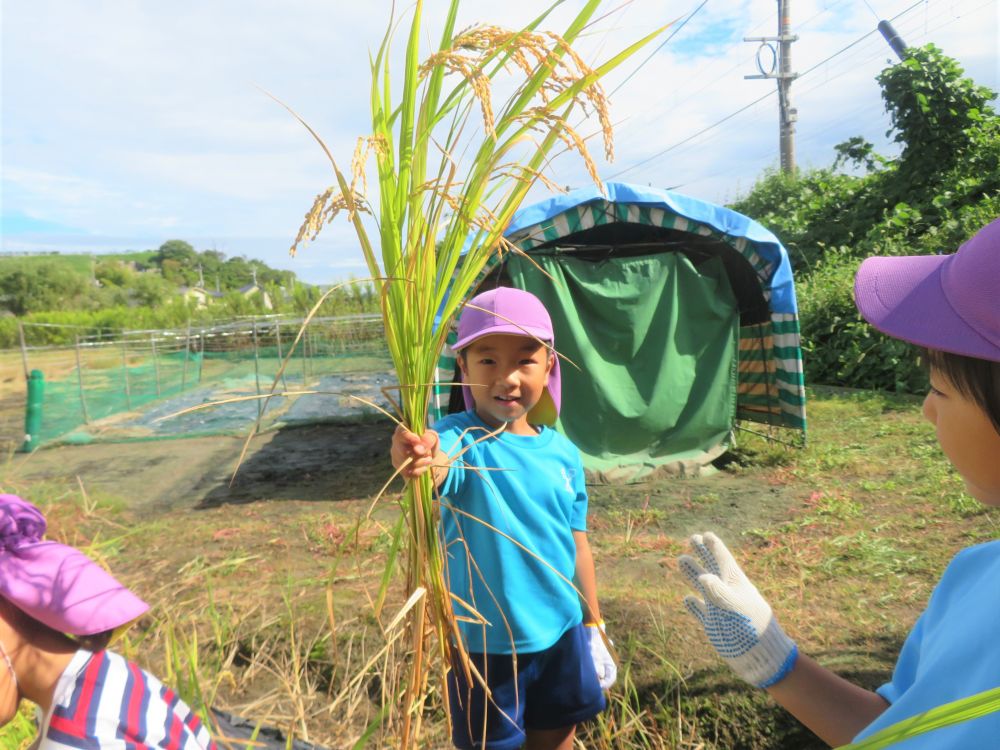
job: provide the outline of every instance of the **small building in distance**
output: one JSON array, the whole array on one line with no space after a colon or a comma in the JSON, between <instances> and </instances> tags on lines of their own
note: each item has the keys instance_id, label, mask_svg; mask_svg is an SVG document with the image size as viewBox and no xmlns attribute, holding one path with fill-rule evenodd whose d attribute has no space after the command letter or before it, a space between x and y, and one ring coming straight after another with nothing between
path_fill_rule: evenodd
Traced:
<instances>
[{"instance_id":1,"label":"small building in distance","mask_svg":"<svg viewBox=\"0 0 1000 750\"><path fill-rule=\"evenodd\" d=\"M206 289L201 265L199 265L199 283L193 287L182 286L179 290L182 296L187 300L195 300L197 307L202 308L206 307L209 303L217 299L221 299L224 295L219 288L218 277L216 280L216 288L214 291Z\"/></svg>"},{"instance_id":2,"label":"small building in distance","mask_svg":"<svg viewBox=\"0 0 1000 750\"><path fill-rule=\"evenodd\" d=\"M273 303L267 291L257 283L256 269L252 269L252 279L251 283L244 286L238 290L241 295L248 298L258 294L262 295L262 305L267 310L273 310Z\"/></svg>"}]
</instances>

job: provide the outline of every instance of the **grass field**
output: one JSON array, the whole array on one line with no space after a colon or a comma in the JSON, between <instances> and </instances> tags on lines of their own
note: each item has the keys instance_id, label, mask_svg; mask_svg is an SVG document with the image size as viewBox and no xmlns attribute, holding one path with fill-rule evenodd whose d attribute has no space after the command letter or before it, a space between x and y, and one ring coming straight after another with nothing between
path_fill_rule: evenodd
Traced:
<instances>
[{"instance_id":1,"label":"grass field","mask_svg":"<svg viewBox=\"0 0 1000 750\"><path fill-rule=\"evenodd\" d=\"M870 687L887 679L902 641L948 560L959 548L996 537L1000 513L985 510L965 495L919 412L919 399L816 387L809 392L810 444L803 450L788 448L745 433L714 477L591 489L590 534L595 553L603 613L622 660L609 711L580 735L586 748L688 748L723 749L818 748L824 746L758 692L739 683L720 665L680 602L686 591L674 563L690 532L713 529L729 543L800 648L828 666ZM383 678L392 665L378 656L385 643L384 626L400 604L397 591L378 619L372 609L396 512L394 497L382 500L367 517L373 497L336 493L342 500L310 502L274 500L152 515L133 511L127 497L87 492L87 484L22 480L10 466L1 480L5 491L20 492L45 508L53 535L100 558L155 607L118 648L178 688L189 701L209 703L331 748L350 747L379 713ZM448 747L441 708L431 709L425 748ZM16 748L26 736L23 722L0 735L1 747ZM375 735L369 747L392 747L392 737Z\"/></svg>"}]
</instances>

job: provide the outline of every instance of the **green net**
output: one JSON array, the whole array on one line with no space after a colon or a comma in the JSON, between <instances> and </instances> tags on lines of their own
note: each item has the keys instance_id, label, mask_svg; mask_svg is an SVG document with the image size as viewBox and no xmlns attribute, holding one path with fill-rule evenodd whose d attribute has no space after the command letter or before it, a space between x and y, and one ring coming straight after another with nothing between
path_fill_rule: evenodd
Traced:
<instances>
[{"instance_id":1,"label":"green net","mask_svg":"<svg viewBox=\"0 0 1000 750\"><path fill-rule=\"evenodd\" d=\"M45 382L41 424L32 437L36 445L42 445L71 432L82 425L99 422L111 416L135 410L155 401L174 397L197 384L202 358L200 353L171 353L158 357L156 362L131 365L109 370L90 370L76 369L66 377Z\"/></svg>"},{"instance_id":2,"label":"green net","mask_svg":"<svg viewBox=\"0 0 1000 750\"><path fill-rule=\"evenodd\" d=\"M54 442L120 441L205 435L245 433L255 422L266 428L287 423L309 423L374 415L391 404L382 390L395 382L379 318L356 316L350 319L315 320L289 357L290 346L299 330L295 322L284 321L285 333L274 323L253 324L243 323L197 331L169 331L138 335L130 332L115 340L85 341L71 349L28 350L33 369L41 370L44 380L33 423L30 419L25 451ZM267 401L257 398L273 390L277 396Z\"/></svg>"}]
</instances>

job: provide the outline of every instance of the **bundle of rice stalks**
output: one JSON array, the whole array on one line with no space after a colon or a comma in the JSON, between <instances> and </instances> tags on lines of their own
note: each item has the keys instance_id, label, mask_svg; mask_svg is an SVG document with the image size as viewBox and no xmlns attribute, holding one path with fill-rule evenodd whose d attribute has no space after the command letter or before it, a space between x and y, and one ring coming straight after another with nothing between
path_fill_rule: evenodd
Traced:
<instances>
[{"instance_id":1,"label":"bundle of rice stalks","mask_svg":"<svg viewBox=\"0 0 1000 750\"><path fill-rule=\"evenodd\" d=\"M412 432L423 433L437 360L451 323L491 257L513 251L502 235L525 194L536 181L548 182L542 172L557 144L580 155L596 182L597 171L584 139L567 121L578 108L597 115L608 158L612 152L607 102L599 80L663 30L658 30L592 69L570 47L589 23L601 2L589 0L561 35L537 30L558 1L520 32L481 24L456 33L457 0L450 3L439 48L420 63L422 0L417 0L408 33L402 87L395 90L390 77L390 55L396 23L392 20L371 65L372 134L359 139L349 176L342 171L315 131L310 130L329 158L337 182L314 199L291 252L343 212L353 225L380 298L387 342L399 380L399 418ZM442 666L437 675L443 678L456 628L450 598L445 586L443 554L438 538L439 513L429 473L408 484L403 498L400 529L407 590L408 678L389 703L401 707L396 730L402 748L416 744L433 664ZM509 74L514 91L500 104L493 99L493 85L501 74ZM378 172L377 201L367 197L366 167L372 159ZM393 553L387 571L397 566Z\"/></svg>"}]
</instances>

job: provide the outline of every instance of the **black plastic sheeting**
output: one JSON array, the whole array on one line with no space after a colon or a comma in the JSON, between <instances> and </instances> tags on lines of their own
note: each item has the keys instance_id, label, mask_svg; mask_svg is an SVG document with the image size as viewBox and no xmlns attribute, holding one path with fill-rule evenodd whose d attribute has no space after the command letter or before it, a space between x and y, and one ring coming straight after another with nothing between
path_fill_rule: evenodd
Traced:
<instances>
[{"instance_id":1,"label":"black plastic sheeting","mask_svg":"<svg viewBox=\"0 0 1000 750\"><path fill-rule=\"evenodd\" d=\"M212 708L213 726L213 737L218 745L225 750L291 750L330 750L322 746L292 738L290 745L287 734L279 728L264 726L250 719L240 717Z\"/></svg>"}]
</instances>

